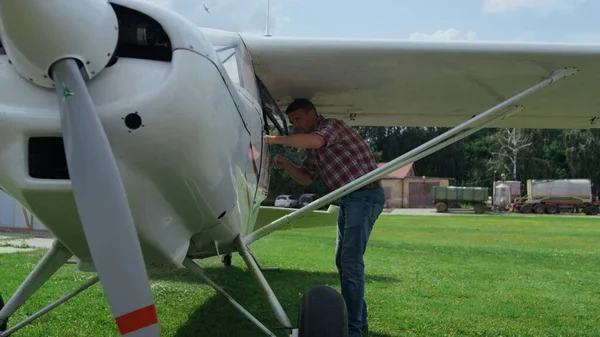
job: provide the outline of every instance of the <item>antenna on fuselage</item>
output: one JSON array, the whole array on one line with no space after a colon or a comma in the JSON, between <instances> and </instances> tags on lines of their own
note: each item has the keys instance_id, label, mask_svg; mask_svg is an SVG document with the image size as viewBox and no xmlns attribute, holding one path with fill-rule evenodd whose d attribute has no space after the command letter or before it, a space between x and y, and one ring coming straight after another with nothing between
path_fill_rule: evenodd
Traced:
<instances>
[{"instance_id":1,"label":"antenna on fuselage","mask_svg":"<svg viewBox=\"0 0 600 337\"><path fill-rule=\"evenodd\" d=\"M266 25L265 32L264 36L271 36L269 29L270 13L270 0L267 0L267 8Z\"/></svg>"}]
</instances>

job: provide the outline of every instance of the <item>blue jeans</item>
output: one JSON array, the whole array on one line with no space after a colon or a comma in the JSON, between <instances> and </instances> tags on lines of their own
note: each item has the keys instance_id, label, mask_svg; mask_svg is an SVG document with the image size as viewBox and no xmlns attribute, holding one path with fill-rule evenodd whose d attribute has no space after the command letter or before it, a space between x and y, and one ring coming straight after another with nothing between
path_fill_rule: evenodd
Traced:
<instances>
[{"instance_id":1,"label":"blue jeans","mask_svg":"<svg viewBox=\"0 0 600 337\"><path fill-rule=\"evenodd\" d=\"M335 260L340 277L342 295L347 305L349 328L349 337L361 337L363 327L367 325L367 305L364 299L364 263L363 258L372 229L376 220L383 210L385 199L384 188L376 188L356 191L341 198L338 219L338 229Z\"/></svg>"}]
</instances>

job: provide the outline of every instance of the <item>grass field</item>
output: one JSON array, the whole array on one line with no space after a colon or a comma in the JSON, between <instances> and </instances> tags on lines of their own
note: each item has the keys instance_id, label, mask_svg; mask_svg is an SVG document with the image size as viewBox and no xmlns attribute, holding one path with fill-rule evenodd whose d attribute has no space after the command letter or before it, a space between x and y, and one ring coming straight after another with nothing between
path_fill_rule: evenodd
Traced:
<instances>
[{"instance_id":1,"label":"grass field","mask_svg":"<svg viewBox=\"0 0 600 337\"><path fill-rule=\"evenodd\" d=\"M471 216L384 216L377 222L366 256L367 276L366 295L369 306L371 336L600 336L600 220L596 218ZM318 228L275 233L252 245L258 260L266 267L279 266L283 271L265 274L291 319L295 321L300 297L304 291L317 284L330 285L339 290L334 260L335 228ZM228 301L187 271L151 275L151 283L164 336L261 336L260 332L230 305ZM95 285L13 336L119 336L99 285ZM224 268L216 258L199 261L209 275L269 328L276 329L277 323L257 285L238 255L234 255L232 268ZM77 272L74 265L66 265L14 315L13 324L71 290L92 276ZM43 251L0 255L0 290L5 298L12 294L41 257Z\"/></svg>"}]
</instances>

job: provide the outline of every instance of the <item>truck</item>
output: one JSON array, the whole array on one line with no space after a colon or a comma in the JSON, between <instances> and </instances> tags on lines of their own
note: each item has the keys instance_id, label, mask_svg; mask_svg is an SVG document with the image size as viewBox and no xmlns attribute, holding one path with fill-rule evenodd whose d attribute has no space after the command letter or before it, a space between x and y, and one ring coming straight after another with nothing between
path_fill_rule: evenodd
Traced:
<instances>
[{"instance_id":1,"label":"truck","mask_svg":"<svg viewBox=\"0 0 600 337\"><path fill-rule=\"evenodd\" d=\"M448 204L455 202L458 203L472 203L474 206L474 212L477 214L484 214L488 206L489 194L489 187L475 187L453 186L434 186L432 190L433 200L437 212L446 212L448 209Z\"/></svg>"},{"instance_id":2,"label":"truck","mask_svg":"<svg viewBox=\"0 0 600 337\"><path fill-rule=\"evenodd\" d=\"M542 213L555 214L560 213L561 209L583 209L586 215L594 215L598 214L598 204L595 196L592 192L592 182L588 179L573 179L551 180L537 180L529 179L526 186L526 196L514 199L513 209L518 212L523 213L527 213L544 214Z\"/></svg>"}]
</instances>

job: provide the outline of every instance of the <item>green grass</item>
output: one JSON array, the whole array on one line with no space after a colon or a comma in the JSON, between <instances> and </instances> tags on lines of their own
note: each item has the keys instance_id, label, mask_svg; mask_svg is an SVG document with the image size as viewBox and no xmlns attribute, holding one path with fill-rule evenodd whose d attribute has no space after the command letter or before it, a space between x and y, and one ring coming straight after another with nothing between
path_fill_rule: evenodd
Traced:
<instances>
[{"instance_id":1,"label":"green grass","mask_svg":"<svg viewBox=\"0 0 600 337\"><path fill-rule=\"evenodd\" d=\"M596 336L600 335L600 223L597 218L470 216L384 216L377 222L365 259L367 274L366 296L369 306L371 336ZM251 246L264 267L279 266L283 271L265 273L267 278L291 319L295 322L300 296L313 285L325 284L340 290L334 262L335 228L317 228L274 233ZM262 336L260 332L230 305L228 301L187 271L182 270L175 273L153 274L151 281L164 336ZM18 332L15 336L119 336L98 284ZM238 255L234 255L233 266L225 269L216 258L199 261L209 275L269 328L276 329L277 323L258 286ZM66 265L14 315L13 324L71 290L91 276L76 271L75 265ZM41 257L41 251L0 255L0 292L11 295Z\"/></svg>"}]
</instances>

